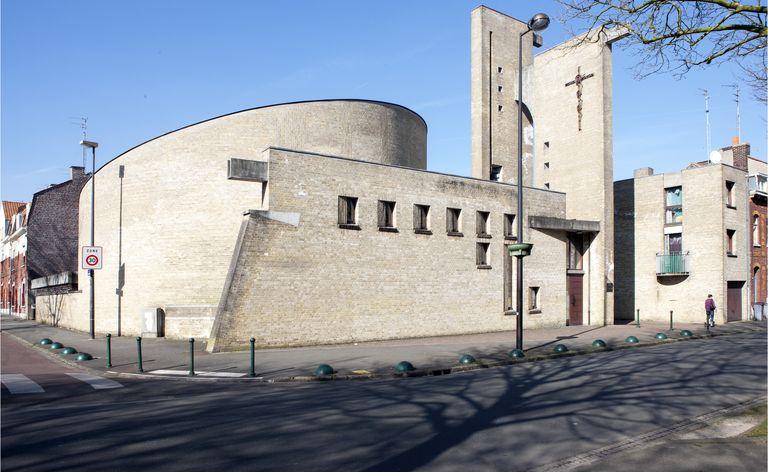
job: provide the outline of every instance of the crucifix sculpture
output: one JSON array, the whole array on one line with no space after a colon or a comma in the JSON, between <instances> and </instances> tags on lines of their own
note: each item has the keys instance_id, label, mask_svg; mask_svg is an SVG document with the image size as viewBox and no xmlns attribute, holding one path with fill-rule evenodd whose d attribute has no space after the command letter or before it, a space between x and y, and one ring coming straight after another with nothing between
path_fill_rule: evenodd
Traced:
<instances>
[{"instance_id":1,"label":"crucifix sculpture","mask_svg":"<svg viewBox=\"0 0 768 472\"><path fill-rule=\"evenodd\" d=\"M582 106L583 102L582 97L583 87L582 82L585 80L594 76L594 74L592 73L585 75L581 75L580 68L579 66L577 69L577 74L573 80L566 83L565 86L575 85L577 86L577 90L576 94L577 98L578 129L580 132L582 129Z\"/></svg>"}]
</instances>

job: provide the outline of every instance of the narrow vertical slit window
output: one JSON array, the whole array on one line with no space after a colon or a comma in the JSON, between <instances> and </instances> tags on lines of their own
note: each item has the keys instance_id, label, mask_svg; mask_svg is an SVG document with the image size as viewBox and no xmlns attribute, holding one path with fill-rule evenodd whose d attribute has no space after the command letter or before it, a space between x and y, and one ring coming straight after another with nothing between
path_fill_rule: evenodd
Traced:
<instances>
[{"instance_id":1,"label":"narrow vertical slit window","mask_svg":"<svg viewBox=\"0 0 768 472\"><path fill-rule=\"evenodd\" d=\"M456 208L448 208L446 212L446 230L448 235L455 236L462 236L461 229L461 210Z\"/></svg>"},{"instance_id":2,"label":"narrow vertical slit window","mask_svg":"<svg viewBox=\"0 0 768 472\"><path fill-rule=\"evenodd\" d=\"M727 235L727 255L731 256L735 256L734 249L734 240L735 230L730 229L726 231Z\"/></svg>"},{"instance_id":3,"label":"narrow vertical slit window","mask_svg":"<svg viewBox=\"0 0 768 472\"><path fill-rule=\"evenodd\" d=\"M515 234L515 214L504 214L504 237L507 239L516 239Z\"/></svg>"},{"instance_id":4,"label":"narrow vertical slit window","mask_svg":"<svg viewBox=\"0 0 768 472\"><path fill-rule=\"evenodd\" d=\"M730 208L735 208L734 191L734 182L727 181L725 182L726 198L726 206Z\"/></svg>"},{"instance_id":5,"label":"narrow vertical slit window","mask_svg":"<svg viewBox=\"0 0 768 472\"><path fill-rule=\"evenodd\" d=\"M380 201L378 203L378 229L384 231L396 231L395 210L396 206L395 202L389 201Z\"/></svg>"},{"instance_id":6,"label":"narrow vertical slit window","mask_svg":"<svg viewBox=\"0 0 768 472\"><path fill-rule=\"evenodd\" d=\"M476 216L476 233L478 237L482 237L487 238L491 237L489 227L489 221L490 213L485 211L477 211Z\"/></svg>"},{"instance_id":7,"label":"narrow vertical slit window","mask_svg":"<svg viewBox=\"0 0 768 472\"><path fill-rule=\"evenodd\" d=\"M502 167L501 165L492 165L491 167L491 171L490 180L495 181L501 181Z\"/></svg>"},{"instance_id":8,"label":"narrow vertical slit window","mask_svg":"<svg viewBox=\"0 0 768 472\"><path fill-rule=\"evenodd\" d=\"M529 287L529 311L540 311L541 308L540 303L540 287Z\"/></svg>"},{"instance_id":9,"label":"narrow vertical slit window","mask_svg":"<svg viewBox=\"0 0 768 472\"><path fill-rule=\"evenodd\" d=\"M490 268L489 253L488 255L490 243L476 243L476 264L478 268Z\"/></svg>"},{"instance_id":10,"label":"narrow vertical slit window","mask_svg":"<svg viewBox=\"0 0 768 472\"><path fill-rule=\"evenodd\" d=\"M429 205L424 205L414 204L414 219L413 223L414 227L414 231L421 234L431 234L429 221L430 209Z\"/></svg>"},{"instance_id":11,"label":"narrow vertical slit window","mask_svg":"<svg viewBox=\"0 0 768 472\"><path fill-rule=\"evenodd\" d=\"M349 229L359 229L357 222L357 206L358 198L346 196L338 196L338 226Z\"/></svg>"}]
</instances>

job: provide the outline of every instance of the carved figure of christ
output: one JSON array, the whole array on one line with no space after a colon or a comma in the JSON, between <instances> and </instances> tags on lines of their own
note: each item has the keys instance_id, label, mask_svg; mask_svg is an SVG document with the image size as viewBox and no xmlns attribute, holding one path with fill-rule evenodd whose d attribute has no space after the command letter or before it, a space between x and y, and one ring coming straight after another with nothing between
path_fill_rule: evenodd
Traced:
<instances>
[{"instance_id":1,"label":"carved figure of christ","mask_svg":"<svg viewBox=\"0 0 768 472\"><path fill-rule=\"evenodd\" d=\"M580 68L579 66L577 69L577 74L573 80L566 83L565 86L576 85L577 106L578 122L578 130L581 131L582 129L582 109L583 101L582 97L583 87L582 82L585 80L594 76L594 74L592 73L585 75L581 75Z\"/></svg>"}]
</instances>

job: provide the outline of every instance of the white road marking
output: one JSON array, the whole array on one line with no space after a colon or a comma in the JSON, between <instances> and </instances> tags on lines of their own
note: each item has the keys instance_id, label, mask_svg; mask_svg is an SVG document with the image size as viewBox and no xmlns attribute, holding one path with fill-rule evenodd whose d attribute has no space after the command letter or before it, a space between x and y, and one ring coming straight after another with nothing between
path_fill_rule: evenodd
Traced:
<instances>
[{"instance_id":1,"label":"white road marking","mask_svg":"<svg viewBox=\"0 0 768 472\"><path fill-rule=\"evenodd\" d=\"M88 384L95 389L105 389L120 388L124 386L116 381L96 376L91 375L86 373L65 373L67 375L82 381Z\"/></svg>"},{"instance_id":2,"label":"white road marking","mask_svg":"<svg viewBox=\"0 0 768 472\"><path fill-rule=\"evenodd\" d=\"M244 377L246 373L226 372L195 371L196 376L213 377L218 377L235 378ZM151 374L165 375L169 375L188 376L189 372L188 370L165 370L161 369L148 372Z\"/></svg>"},{"instance_id":3,"label":"white road marking","mask_svg":"<svg viewBox=\"0 0 768 472\"><path fill-rule=\"evenodd\" d=\"M0 374L0 381L4 384L11 394L44 393L44 389L38 384L22 374Z\"/></svg>"}]
</instances>

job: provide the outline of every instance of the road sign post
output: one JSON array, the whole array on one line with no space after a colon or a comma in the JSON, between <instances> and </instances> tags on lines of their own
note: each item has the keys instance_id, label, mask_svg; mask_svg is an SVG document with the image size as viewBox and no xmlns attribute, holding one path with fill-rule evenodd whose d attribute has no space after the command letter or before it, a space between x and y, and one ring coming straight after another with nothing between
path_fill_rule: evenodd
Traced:
<instances>
[{"instance_id":1,"label":"road sign post","mask_svg":"<svg viewBox=\"0 0 768 472\"><path fill-rule=\"evenodd\" d=\"M102 247L98 246L83 246L82 250L81 265L83 269L93 270L97 270L102 269Z\"/></svg>"}]
</instances>

